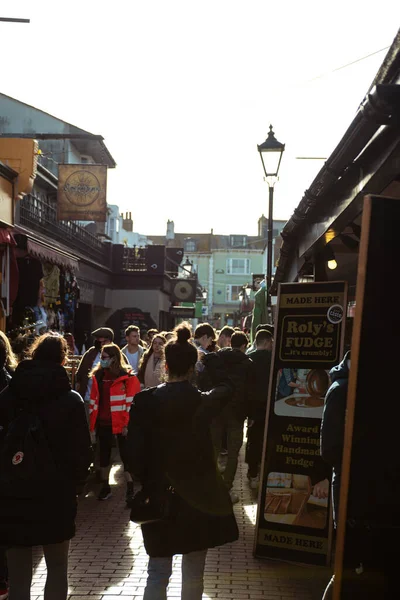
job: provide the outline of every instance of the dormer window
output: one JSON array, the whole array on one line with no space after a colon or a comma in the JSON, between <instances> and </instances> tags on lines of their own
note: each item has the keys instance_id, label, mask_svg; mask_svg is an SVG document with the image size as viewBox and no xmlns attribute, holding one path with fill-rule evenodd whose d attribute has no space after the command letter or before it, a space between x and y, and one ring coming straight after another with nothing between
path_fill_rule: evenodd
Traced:
<instances>
[{"instance_id":1,"label":"dormer window","mask_svg":"<svg viewBox=\"0 0 400 600\"><path fill-rule=\"evenodd\" d=\"M184 240L184 248L185 252L195 252L197 248L196 241L191 238L188 238Z\"/></svg>"},{"instance_id":2,"label":"dormer window","mask_svg":"<svg viewBox=\"0 0 400 600\"><path fill-rule=\"evenodd\" d=\"M245 248L247 245L247 235L231 235L230 238L230 243L231 247L240 248Z\"/></svg>"}]
</instances>

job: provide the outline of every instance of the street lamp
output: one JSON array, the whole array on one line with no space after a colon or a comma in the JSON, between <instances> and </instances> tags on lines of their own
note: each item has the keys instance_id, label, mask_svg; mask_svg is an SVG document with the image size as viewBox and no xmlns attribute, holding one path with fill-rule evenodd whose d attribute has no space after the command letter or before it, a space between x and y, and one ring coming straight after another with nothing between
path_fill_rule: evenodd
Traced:
<instances>
[{"instance_id":1,"label":"street lamp","mask_svg":"<svg viewBox=\"0 0 400 600\"><path fill-rule=\"evenodd\" d=\"M189 278L192 274L193 262L189 260L189 257L186 257L186 260L184 264L182 265L181 266L184 271L184 275Z\"/></svg>"},{"instance_id":2,"label":"street lamp","mask_svg":"<svg viewBox=\"0 0 400 600\"><path fill-rule=\"evenodd\" d=\"M267 313L272 322L271 295L272 267L272 245L273 223L273 204L274 186L278 177L278 174L283 153L285 149L285 145L276 140L272 127L270 124L270 130L267 138L263 144L256 146L260 155L265 175L264 180L268 183L269 189L269 202L268 223L267 246L267 266L266 283L267 305Z\"/></svg>"}]
</instances>

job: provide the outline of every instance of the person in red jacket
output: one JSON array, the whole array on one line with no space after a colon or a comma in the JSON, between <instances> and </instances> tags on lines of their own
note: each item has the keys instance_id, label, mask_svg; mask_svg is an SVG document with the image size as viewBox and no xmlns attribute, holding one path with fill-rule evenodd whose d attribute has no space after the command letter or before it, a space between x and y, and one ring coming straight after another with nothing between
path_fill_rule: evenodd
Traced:
<instances>
[{"instance_id":1,"label":"person in red jacket","mask_svg":"<svg viewBox=\"0 0 400 600\"><path fill-rule=\"evenodd\" d=\"M119 347L114 344L109 344L102 347L100 362L91 373L92 383L89 406L89 423L91 433L96 431L97 441L99 445L100 463L100 469L102 485L98 498L100 500L106 500L112 496L109 481L109 476L111 465L111 455L114 436L116 436L120 456L123 463L125 478L127 483L126 498L126 503L129 504L133 496L133 482L126 456L126 444L127 428L129 420L129 413L134 395L140 391L140 384L138 379L131 371L130 365L126 363Z\"/></svg>"}]
</instances>

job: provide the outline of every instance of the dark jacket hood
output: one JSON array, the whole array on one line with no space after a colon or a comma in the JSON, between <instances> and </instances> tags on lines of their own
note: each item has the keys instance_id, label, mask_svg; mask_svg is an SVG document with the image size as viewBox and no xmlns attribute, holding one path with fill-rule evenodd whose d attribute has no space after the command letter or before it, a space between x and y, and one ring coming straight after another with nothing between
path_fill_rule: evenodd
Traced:
<instances>
[{"instance_id":1,"label":"dark jacket hood","mask_svg":"<svg viewBox=\"0 0 400 600\"><path fill-rule=\"evenodd\" d=\"M18 400L39 403L45 403L52 399L55 399L71 390L71 388L66 370L61 366L48 361L30 360L24 360L18 366L10 383L10 389L14 397Z\"/></svg>"},{"instance_id":2,"label":"dark jacket hood","mask_svg":"<svg viewBox=\"0 0 400 600\"><path fill-rule=\"evenodd\" d=\"M347 365L347 360L350 359L350 351L348 351L339 365L336 366L331 369L329 374L332 384L340 379L349 379L349 369Z\"/></svg>"},{"instance_id":3,"label":"dark jacket hood","mask_svg":"<svg viewBox=\"0 0 400 600\"><path fill-rule=\"evenodd\" d=\"M224 360L225 364L230 365L240 365L251 360L248 355L247 355L238 349L234 349L229 347L223 348L216 353Z\"/></svg>"}]
</instances>

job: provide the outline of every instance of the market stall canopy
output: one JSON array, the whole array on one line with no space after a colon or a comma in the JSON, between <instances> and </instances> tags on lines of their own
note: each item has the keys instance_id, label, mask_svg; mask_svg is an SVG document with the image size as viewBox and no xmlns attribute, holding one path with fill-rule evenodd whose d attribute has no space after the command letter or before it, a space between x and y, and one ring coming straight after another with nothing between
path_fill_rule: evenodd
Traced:
<instances>
[{"instance_id":1,"label":"market stall canopy","mask_svg":"<svg viewBox=\"0 0 400 600\"><path fill-rule=\"evenodd\" d=\"M78 260L68 255L54 250L44 244L39 243L28 238L27 241L27 250L29 254L41 260L47 261L51 263L60 265L75 271L79 270L79 265Z\"/></svg>"}]
</instances>

